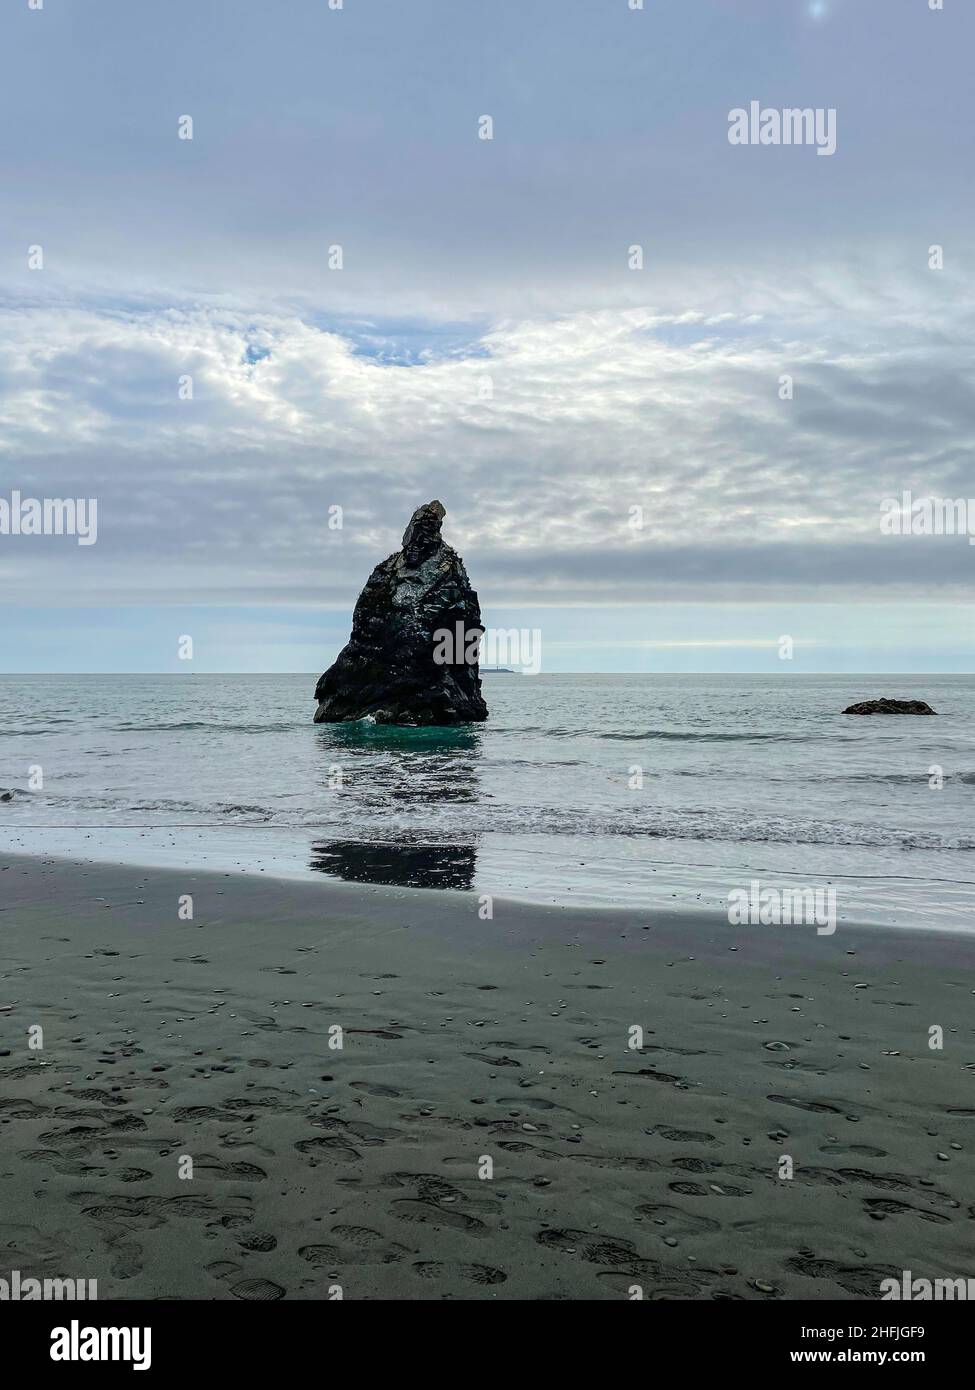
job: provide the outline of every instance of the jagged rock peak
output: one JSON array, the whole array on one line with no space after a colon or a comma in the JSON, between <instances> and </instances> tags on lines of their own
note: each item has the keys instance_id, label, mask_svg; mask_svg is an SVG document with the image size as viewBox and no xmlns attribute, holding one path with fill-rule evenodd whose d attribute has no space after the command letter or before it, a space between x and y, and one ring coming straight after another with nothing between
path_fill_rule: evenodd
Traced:
<instances>
[{"instance_id":1,"label":"jagged rock peak","mask_svg":"<svg viewBox=\"0 0 975 1390\"><path fill-rule=\"evenodd\" d=\"M438 499L417 508L403 534L401 554L409 567L417 567L433 554L437 547L444 544L441 534L442 523L446 513L445 509Z\"/></svg>"}]
</instances>

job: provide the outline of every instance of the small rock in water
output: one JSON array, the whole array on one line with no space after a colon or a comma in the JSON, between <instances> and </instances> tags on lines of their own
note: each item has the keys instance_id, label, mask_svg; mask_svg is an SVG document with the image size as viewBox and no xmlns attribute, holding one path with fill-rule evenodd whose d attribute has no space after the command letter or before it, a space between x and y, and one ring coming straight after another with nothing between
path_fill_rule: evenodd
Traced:
<instances>
[{"instance_id":1,"label":"small rock in water","mask_svg":"<svg viewBox=\"0 0 975 1390\"><path fill-rule=\"evenodd\" d=\"M937 713L926 702L918 700L902 700L882 698L859 702L845 709L844 714L864 715L879 714L935 715Z\"/></svg>"}]
</instances>

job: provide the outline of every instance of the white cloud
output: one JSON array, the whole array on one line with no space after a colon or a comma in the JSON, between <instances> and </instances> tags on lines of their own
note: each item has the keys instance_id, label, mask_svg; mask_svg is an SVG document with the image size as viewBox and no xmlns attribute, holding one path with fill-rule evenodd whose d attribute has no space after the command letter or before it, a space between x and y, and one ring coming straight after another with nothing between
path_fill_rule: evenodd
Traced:
<instances>
[{"instance_id":1,"label":"white cloud","mask_svg":"<svg viewBox=\"0 0 975 1390\"><path fill-rule=\"evenodd\" d=\"M324 329L295 312L245 313L212 305L126 311L62 301L9 307L0 314L0 455L4 486L42 495L98 496L100 512L99 554L85 558L41 541L0 550L0 570L51 602L108 596L235 602L351 599L371 565L394 547L413 506L438 494L449 510L448 533L485 585L509 599L629 601L756 589L807 595L826 586L943 588L964 582L961 557L921 545L906 553L878 540L879 499L902 489L960 496L975 439L971 394L963 378L975 335L972 299L934 273L892 276L847 268L748 283L717 300L712 286L703 288L693 307L622 308L508 320L471 333L467 346L442 348L436 332L414 328L398 353L388 325ZM336 503L347 509L343 532L326 530L327 508ZM795 400L778 398L782 373L795 380ZM179 380L192 375L194 400L179 400ZM644 508L641 531L627 525L633 506Z\"/></svg>"}]
</instances>

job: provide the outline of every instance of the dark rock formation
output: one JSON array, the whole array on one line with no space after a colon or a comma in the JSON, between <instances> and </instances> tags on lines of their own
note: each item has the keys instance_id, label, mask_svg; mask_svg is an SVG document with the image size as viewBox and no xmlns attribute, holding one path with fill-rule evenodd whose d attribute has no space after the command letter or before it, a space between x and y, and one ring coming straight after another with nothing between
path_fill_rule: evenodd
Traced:
<instances>
[{"instance_id":1,"label":"dark rock formation","mask_svg":"<svg viewBox=\"0 0 975 1390\"><path fill-rule=\"evenodd\" d=\"M859 715L884 714L934 715L937 713L926 702L918 700L898 700L886 698L880 698L861 702L850 706L842 713Z\"/></svg>"},{"instance_id":2,"label":"dark rock formation","mask_svg":"<svg viewBox=\"0 0 975 1390\"><path fill-rule=\"evenodd\" d=\"M459 555L441 539L441 524L446 511L438 500L416 509L404 534L402 549L375 567L356 604L350 641L317 684L315 722L346 722L371 717L378 723L408 725L447 725L487 719L488 709L482 697L476 647L483 630L478 600Z\"/></svg>"}]
</instances>

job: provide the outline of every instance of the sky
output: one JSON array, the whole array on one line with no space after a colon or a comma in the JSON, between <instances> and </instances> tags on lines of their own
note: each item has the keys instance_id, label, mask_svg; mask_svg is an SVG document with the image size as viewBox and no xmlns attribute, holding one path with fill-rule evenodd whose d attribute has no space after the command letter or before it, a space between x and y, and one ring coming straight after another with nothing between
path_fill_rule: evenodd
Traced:
<instances>
[{"instance_id":1,"label":"sky","mask_svg":"<svg viewBox=\"0 0 975 1390\"><path fill-rule=\"evenodd\" d=\"M975 549L964 535L884 535L879 521L886 497L970 499L975 532L972 54L975 7L961 0L737 0L347 0L263 1L4 0L0 25L0 497L97 499L97 543L66 535L0 535L0 671L178 671L187 634L196 671L323 671L347 639L353 602L373 566L396 548L413 509L437 496L448 510L443 534L463 556L489 626L539 631L545 671L971 671L975 654ZM729 143L729 113L750 106L834 111L836 146Z\"/></svg>"}]
</instances>

